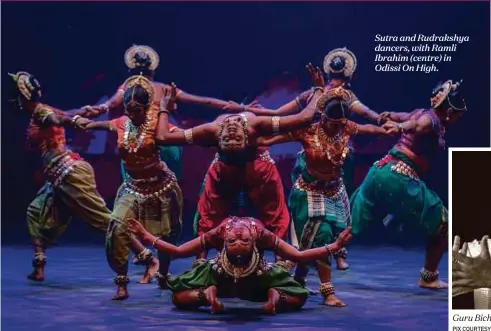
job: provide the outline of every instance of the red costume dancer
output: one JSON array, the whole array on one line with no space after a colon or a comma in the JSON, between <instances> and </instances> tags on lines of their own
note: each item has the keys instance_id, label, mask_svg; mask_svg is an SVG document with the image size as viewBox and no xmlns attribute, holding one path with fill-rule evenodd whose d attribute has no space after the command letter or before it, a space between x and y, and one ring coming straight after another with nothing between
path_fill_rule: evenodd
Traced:
<instances>
[{"instance_id":1,"label":"red costume dancer","mask_svg":"<svg viewBox=\"0 0 491 331\"><path fill-rule=\"evenodd\" d=\"M193 240L178 247L160 240L148 233L142 225L137 220L130 220L130 231L147 243L152 243L160 252L164 252L176 258L182 258L192 256L211 247L220 251L217 257L200 265L168 281L170 287L173 293L173 302L179 308L183 309L196 308L202 306L211 306L211 313L219 313L225 306L217 299L221 297L234 297L249 301L260 302L267 301L263 306L263 312L269 314L275 314L277 310L301 309L310 293L293 279L286 269L270 264L264 259L264 251L269 250L286 259L304 263L321 259L337 251L348 243L351 237L349 228L345 230L333 244L300 252L267 230L259 220L248 218L228 217L221 225Z\"/></svg>"},{"instance_id":2,"label":"red costume dancer","mask_svg":"<svg viewBox=\"0 0 491 331\"><path fill-rule=\"evenodd\" d=\"M289 225L289 215L285 202L283 188L279 175L267 151L261 148L257 148L260 136L282 132L309 125L314 115L315 105L308 107L301 113L286 117L257 117L251 113L244 113L219 117L213 122L179 132L168 132L167 128L169 111L172 107L167 104L172 102L172 96L168 96L161 104L160 120L157 138L162 144L178 145L195 144L218 147L218 157L209 169L205 182L204 190L198 203L198 210L200 217L198 224L198 236L218 226L224 219L230 215L230 207L235 202L240 191L245 190L265 225L269 229L279 237L285 238ZM206 251L199 256L200 262L206 261Z\"/></svg>"}]
</instances>

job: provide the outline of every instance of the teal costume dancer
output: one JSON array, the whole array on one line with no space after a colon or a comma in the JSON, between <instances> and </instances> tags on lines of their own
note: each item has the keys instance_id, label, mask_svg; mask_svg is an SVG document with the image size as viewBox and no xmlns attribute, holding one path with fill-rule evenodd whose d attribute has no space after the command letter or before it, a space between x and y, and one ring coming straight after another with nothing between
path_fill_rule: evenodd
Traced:
<instances>
[{"instance_id":1,"label":"teal costume dancer","mask_svg":"<svg viewBox=\"0 0 491 331\"><path fill-rule=\"evenodd\" d=\"M306 157L304 149L298 153L295 164L291 173L291 177L292 183L296 183L300 176L303 176L310 179L310 181L314 181L315 179L307 173ZM294 188L292 188L288 203L291 210L298 210L297 206L300 207L300 213L305 214L307 205L303 206L304 197L297 197L294 193ZM345 185L344 191L346 192L346 198L339 207L334 207L334 209L340 211L349 209L347 201L349 194L348 187L345 182ZM334 255L334 259L341 259L345 260L347 257L347 249L344 248ZM347 223L346 219L350 218L345 215L338 215L334 218L345 220L336 233L339 233L345 229ZM350 168L354 167L354 161L352 156L349 153L343 168ZM294 227L297 234L302 236L304 223ZM346 176L346 172L342 171L342 179L344 183L346 177L352 179L352 176ZM299 219L308 219L308 215L301 215L300 218L294 216L292 220ZM346 164L351 160L353 165ZM348 180L348 183L352 183L353 181ZM318 243L322 245L326 243ZM316 247L319 245L315 245L312 247ZM300 198L300 201L295 201ZM292 214L296 214L293 211Z\"/></svg>"},{"instance_id":2,"label":"teal costume dancer","mask_svg":"<svg viewBox=\"0 0 491 331\"><path fill-rule=\"evenodd\" d=\"M353 233L358 234L367 229L373 221L380 220L389 213L406 225L420 228L429 235L434 235L443 222L447 222L447 210L437 193L428 188L419 175L422 171L418 165L395 147L385 157L374 164L369 171L362 184L354 193L351 200L353 224Z\"/></svg>"},{"instance_id":3,"label":"teal costume dancer","mask_svg":"<svg viewBox=\"0 0 491 331\"><path fill-rule=\"evenodd\" d=\"M409 113L388 113L388 118L394 121L401 122L394 127L394 122L385 124L403 134L393 149L382 159L378 161L372 166L362 184L355 192L351 199L351 207L353 234L358 234L370 227L373 222L380 221L387 213L391 214L406 227L418 228L427 235L430 239L426 254L425 267L421 270L419 286L430 288L446 288L446 284L438 280L438 264L447 247L447 231L448 221L447 210L439 196L427 187L420 177L428 170L431 161L445 146L444 136L446 127L456 122L466 110L465 102L460 93L460 83L454 84L451 80L439 85L434 89L431 101L433 109L419 109Z\"/></svg>"},{"instance_id":4,"label":"teal costume dancer","mask_svg":"<svg viewBox=\"0 0 491 331\"><path fill-rule=\"evenodd\" d=\"M372 134L385 135L387 130L373 125L359 125L347 119L350 114L350 109L354 101L352 93L342 87L326 90L316 104L317 110L321 115L321 119L304 128L292 131L287 134L277 135L266 139L262 142L269 145L282 142L293 141L301 143L305 153L299 157L297 165L292 175L295 180L288 201L296 232L300 239L299 250L307 250L313 248L321 247L334 241L350 223L350 216L349 199L342 178L342 168L350 150L349 145L350 139L357 134L367 135ZM324 298L324 304L337 307L346 306L334 294L334 287L331 282L331 256L326 257L315 261L315 267L321 281L320 291ZM309 270L306 264L299 264L295 272L295 279L305 286L305 280ZM343 262L346 255L344 249L335 255L338 269L347 269Z\"/></svg>"}]
</instances>

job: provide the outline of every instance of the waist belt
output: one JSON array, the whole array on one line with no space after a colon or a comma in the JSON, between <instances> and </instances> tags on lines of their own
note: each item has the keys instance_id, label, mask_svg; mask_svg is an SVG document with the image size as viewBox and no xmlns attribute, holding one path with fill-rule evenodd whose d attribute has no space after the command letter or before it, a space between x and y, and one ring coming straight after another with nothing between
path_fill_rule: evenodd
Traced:
<instances>
[{"instance_id":1,"label":"waist belt","mask_svg":"<svg viewBox=\"0 0 491 331\"><path fill-rule=\"evenodd\" d=\"M374 163L374 165L380 168L387 164L391 164L391 171L398 173L413 179L415 180L419 180L420 179L418 174L416 170L413 169L410 165L403 161L389 154L390 155L387 155L382 159Z\"/></svg>"}]
</instances>

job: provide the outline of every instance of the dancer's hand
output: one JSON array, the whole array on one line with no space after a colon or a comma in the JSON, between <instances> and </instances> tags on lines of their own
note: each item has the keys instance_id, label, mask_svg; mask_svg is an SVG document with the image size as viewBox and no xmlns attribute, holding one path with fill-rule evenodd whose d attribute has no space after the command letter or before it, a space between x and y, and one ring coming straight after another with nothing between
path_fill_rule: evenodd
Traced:
<instances>
[{"instance_id":1,"label":"dancer's hand","mask_svg":"<svg viewBox=\"0 0 491 331\"><path fill-rule=\"evenodd\" d=\"M98 108L88 105L81 108L82 111L81 116L86 117L94 117L99 115L100 111Z\"/></svg>"},{"instance_id":2,"label":"dancer's hand","mask_svg":"<svg viewBox=\"0 0 491 331\"><path fill-rule=\"evenodd\" d=\"M343 248L344 247L351 241L352 237L353 237L351 233L352 229L352 227L347 227L338 237L335 242L336 248L339 249Z\"/></svg>"},{"instance_id":3,"label":"dancer's hand","mask_svg":"<svg viewBox=\"0 0 491 331\"><path fill-rule=\"evenodd\" d=\"M265 108L256 100L255 100L250 103L251 104L246 105L246 109L251 108Z\"/></svg>"},{"instance_id":4,"label":"dancer's hand","mask_svg":"<svg viewBox=\"0 0 491 331\"><path fill-rule=\"evenodd\" d=\"M222 109L223 110L231 112L242 112L247 111L247 106L238 103L234 101L230 100Z\"/></svg>"},{"instance_id":5,"label":"dancer's hand","mask_svg":"<svg viewBox=\"0 0 491 331\"><path fill-rule=\"evenodd\" d=\"M137 238L142 239L148 235L149 234L148 232L138 220L131 218L127 220L129 228L129 231L137 237Z\"/></svg>"},{"instance_id":6,"label":"dancer's hand","mask_svg":"<svg viewBox=\"0 0 491 331\"><path fill-rule=\"evenodd\" d=\"M389 120L382 125L382 128L386 130L386 135L395 135L399 133L400 133L401 129L400 124Z\"/></svg>"},{"instance_id":7,"label":"dancer's hand","mask_svg":"<svg viewBox=\"0 0 491 331\"><path fill-rule=\"evenodd\" d=\"M162 111L166 110L169 111L173 111L177 110L176 102L177 92L177 87L175 83L171 83L171 85L170 89L165 89L164 94L161 100L160 105L160 110Z\"/></svg>"},{"instance_id":8,"label":"dancer's hand","mask_svg":"<svg viewBox=\"0 0 491 331\"><path fill-rule=\"evenodd\" d=\"M390 120L394 120L391 117L391 112L383 112L379 114L379 117L377 122L380 126L381 125L385 123Z\"/></svg>"},{"instance_id":9,"label":"dancer's hand","mask_svg":"<svg viewBox=\"0 0 491 331\"><path fill-rule=\"evenodd\" d=\"M324 72L318 67L314 67L310 62L306 67L313 84L313 86L318 87L324 88L325 86Z\"/></svg>"},{"instance_id":10,"label":"dancer's hand","mask_svg":"<svg viewBox=\"0 0 491 331\"><path fill-rule=\"evenodd\" d=\"M452 265L452 287L466 287L471 289L486 288L491 288L491 255L489 249L489 243L488 245L489 236L485 235L481 241L481 252L479 256L474 258L464 258L463 254L458 252L455 260L454 255L455 257L454 249L452 253L454 261Z\"/></svg>"},{"instance_id":11,"label":"dancer's hand","mask_svg":"<svg viewBox=\"0 0 491 331\"><path fill-rule=\"evenodd\" d=\"M79 117L74 123L74 125L77 129L86 130L86 126L94 121L91 120L83 117Z\"/></svg>"}]
</instances>

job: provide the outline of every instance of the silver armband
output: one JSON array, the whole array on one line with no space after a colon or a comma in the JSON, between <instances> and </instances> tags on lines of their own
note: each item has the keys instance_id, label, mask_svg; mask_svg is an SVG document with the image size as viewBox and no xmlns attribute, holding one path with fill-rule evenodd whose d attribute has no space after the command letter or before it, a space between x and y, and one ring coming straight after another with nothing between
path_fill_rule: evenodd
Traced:
<instances>
[{"instance_id":1,"label":"silver armband","mask_svg":"<svg viewBox=\"0 0 491 331\"><path fill-rule=\"evenodd\" d=\"M81 118L81 117L80 115L76 115L71 119L71 123L74 125L76 124L77 120Z\"/></svg>"},{"instance_id":2,"label":"silver armband","mask_svg":"<svg viewBox=\"0 0 491 331\"><path fill-rule=\"evenodd\" d=\"M280 117L278 116L273 116L272 119L272 129L275 134L279 133L280 129Z\"/></svg>"},{"instance_id":3,"label":"silver armband","mask_svg":"<svg viewBox=\"0 0 491 331\"><path fill-rule=\"evenodd\" d=\"M361 103L359 100L357 100L353 101L349 106L350 111L354 106Z\"/></svg>"},{"instance_id":4,"label":"silver armband","mask_svg":"<svg viewBox=\"0 0 491 331\"><path fill-rule=\"evenodd\" d=\"M186 129L185 131L184 129L184 134L186 142L189 144L193 144L193 129Z\"/></svg>"}]
</instances>

